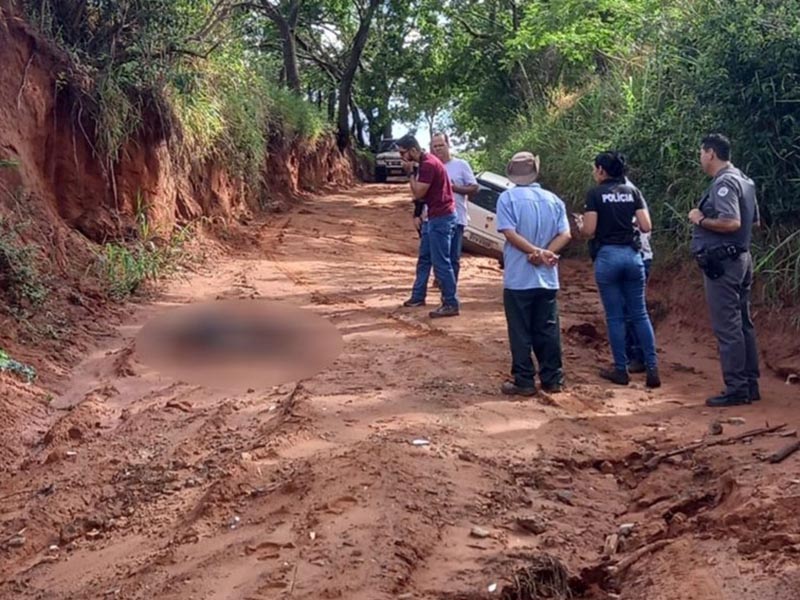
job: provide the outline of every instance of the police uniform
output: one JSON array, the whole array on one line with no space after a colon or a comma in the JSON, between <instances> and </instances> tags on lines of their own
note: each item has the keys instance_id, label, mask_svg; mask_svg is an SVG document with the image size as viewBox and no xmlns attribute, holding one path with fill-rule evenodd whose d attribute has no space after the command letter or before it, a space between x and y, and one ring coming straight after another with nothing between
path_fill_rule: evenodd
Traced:
<instances>
[{"instance_id":1,"label":"police uniform","mask_svg":"<svg viewBox=\"0 0 800 600\"><path fill-rule=\"evenodd\" d=\"M750 247L753 224L759 222L759 213L754 182L730 164L718 172L704 193L698 207L705 218L738 220L742 225L736 232L720 233L704 228L701 224L694 227L691 249L703 271L706 296L713 330L717 339L725 388L720 405L724 405L728 399L732 404L749 402L758 399L758 354L754 326L751 318L750 305L753 269Z\"/></svg>"}]
</instances>

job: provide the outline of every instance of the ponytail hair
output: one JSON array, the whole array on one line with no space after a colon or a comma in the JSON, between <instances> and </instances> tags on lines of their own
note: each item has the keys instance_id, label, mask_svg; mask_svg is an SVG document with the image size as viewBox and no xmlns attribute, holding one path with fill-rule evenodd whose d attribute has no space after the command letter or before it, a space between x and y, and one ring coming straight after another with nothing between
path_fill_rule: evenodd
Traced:
<instances>
[{"instance_id":1,"label":"ponytail hair","mask_svg":"<svg viewBox=\"0 0 800 600\"><path fill-rule=\"evenodd\" d=\"M614 178L619 178L624 176L627 168L625 156L620 152L613 150L609 150L601 153L596 156L594 161L595 167L602 167L609 177Z\"/></svg>"}]
</instances>

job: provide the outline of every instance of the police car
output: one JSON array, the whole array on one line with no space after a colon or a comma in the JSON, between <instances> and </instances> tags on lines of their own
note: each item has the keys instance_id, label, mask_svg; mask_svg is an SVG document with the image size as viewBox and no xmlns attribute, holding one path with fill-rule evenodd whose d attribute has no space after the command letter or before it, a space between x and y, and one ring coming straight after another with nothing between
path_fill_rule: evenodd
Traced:
<instances>
[{"instance_id":1,"label":"police car","mask_svg":"<svg viewBox=\"0 0 800 600\"><path fill-rule=\"evenodd\" d=\"M505 236L497 231L496 214L498 197L504 191L511 188L515 185L505 177L488 171L484 171L475 176L479 186L479 191L474 196L470 197L467 203L469 222L464 232L464 249L470 252L498 258L502 258Z\"/></svg>"}]
</instances>

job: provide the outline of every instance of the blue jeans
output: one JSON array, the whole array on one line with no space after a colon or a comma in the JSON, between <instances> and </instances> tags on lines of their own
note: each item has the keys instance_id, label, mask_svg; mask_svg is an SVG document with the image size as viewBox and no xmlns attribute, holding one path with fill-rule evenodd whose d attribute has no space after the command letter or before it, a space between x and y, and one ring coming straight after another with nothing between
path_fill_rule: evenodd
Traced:
<instances>
[{"instance_id":1,"label":"blue jeans","mask_svg":"<svg viewBox=\"0 0 800 600\"><path fill-rule=\"evenodd\" d=\"M458 281L460 269L460 261L463 245L464 225L456 225L451 247L450 258L456 283Z\"/></svg>"},{"instance_id":2,"label":"blue jeans","mask_svg":"<svg viewBox=\"0 0 800 600\"><path fill-rule=\"evenodd\" d=\"M643 352L635 333L629 316L629 312L626 306L626 353L629 364L634 360L644 364L645 362ZM645 290L651 269L652 259L643 259L645 271Z\"/></svg>"},{"instance_id":3,"label":"blue jeans","mask_svg":"<svg viewBox=\"0 0 800 600\"><path fill-rule=\"evenodd\" d=\"M654 332L645 306L645 269L641 255L632 246L605 245L600 248L595 261L595 277L605 312L609 339L613 356L615 370L626 371L628 362L626 354L625 333L626 312L629 316L632 327L641 346L646 368L657 368Z\"/></svg>"},{"instance_id":4,"label":"blue jeans","mask_svg":"<svg viewBox=\"0 0 800 600\"><path fill-rule=\"evenodd\" d=\"M422 223L420 234L418 256L415 280L412 289L411 299L415 301L424 301L426 297L429 279L432 266L430 246L429 229L429 223L426 221Z\"/></svg>"}]
</instances>

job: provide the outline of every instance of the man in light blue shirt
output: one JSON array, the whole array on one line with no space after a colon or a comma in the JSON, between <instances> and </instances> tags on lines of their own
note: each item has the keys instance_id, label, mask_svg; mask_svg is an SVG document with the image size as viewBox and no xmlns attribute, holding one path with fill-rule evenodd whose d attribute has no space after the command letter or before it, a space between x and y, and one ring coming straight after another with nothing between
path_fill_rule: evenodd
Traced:
<instances>
[{"instance_id":1,"label":"man in light blue shirt","mask_svg":"<svg viewBox=\"0 0 800 600\"><path fill-rule=\"evenodd\" d=\"M559 320L556 295L559 288L558 269L559 252L569 243L571 237L566 208L562 200L536 183L540 169L539 158L528 152L520 152L513 156L506 169L508 177L516 186L499 195L497 206L497 228L506 238L504 250L504 303L512 360L511 373L515 380L503 383L501 390L504 394L530 396L536 394L535 378L536 371L530 352L536 356L542 389L551 393L560 392L563 385L563 375Z\"/></svg>"}]
</instances>

